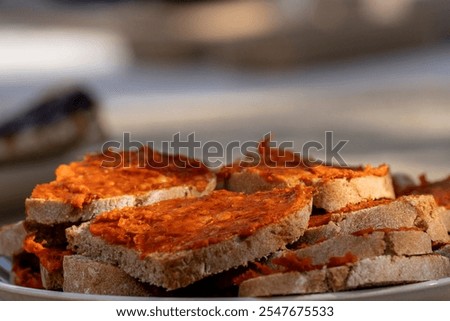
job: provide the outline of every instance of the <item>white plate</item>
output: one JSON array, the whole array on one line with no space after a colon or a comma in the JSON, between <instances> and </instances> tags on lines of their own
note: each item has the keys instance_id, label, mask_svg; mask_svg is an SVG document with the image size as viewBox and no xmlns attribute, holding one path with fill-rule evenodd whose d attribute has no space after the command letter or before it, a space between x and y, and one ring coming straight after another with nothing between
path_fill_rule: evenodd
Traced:
<instances>
[{"instance_id":1,"label":"white plate","mask_svg":"<svg viewBox=\"0 0 450 321\"><path fill-rule=\"evenodd\" d=\"M397 301L406 300L450 300L450 278L444 278L442 279L412 284L361 290L349 291L343 292L293 296L282 296L270 298L270 300L297 300L304 301L308 300L312 301L335 300L393 300ZM152 297L131 297L117 296L95 295L72 293L68 293L44 290L40 290L11 285L0 281L0 299L5 300L109 300L118 300L122 301L133 300L188 300L193 298L174 298ZM215 297L214 300L220 300Z\"/></svg>"}]
</instances>

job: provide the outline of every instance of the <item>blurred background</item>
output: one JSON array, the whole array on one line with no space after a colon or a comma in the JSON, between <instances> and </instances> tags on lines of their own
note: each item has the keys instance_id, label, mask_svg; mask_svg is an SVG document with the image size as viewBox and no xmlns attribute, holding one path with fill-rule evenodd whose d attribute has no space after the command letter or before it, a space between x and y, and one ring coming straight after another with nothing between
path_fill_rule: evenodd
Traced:
<instances>
[{"instance_id":1,"label":"blurred background","mask_svg":"<svg viewBox=\"0 0 450 321\"><path fill-rule=\"evenodd\" d=\"M257 141L270 131L277 141L292 141L299 152L305 142L316 141L325 144L325 131L333 131L334 145L340 140L349 140L339 154L351 165L389 163L394 173L402 172L414 177L425 172L431 180L449 176L450 139L450 0L314 0L162 1L0 0L0 224L24 217L24 201L36 184L52 180L57 164L78 159L87 151L99 151L103 143L110 140L123 141L123 133L130 133L132 141L153 141L157 148L162 141L171 141L178 131L183 139L192 132L200 142L217 141L225 145L232 141ZM315 157L324 158L323 150L316 153Z\"/></svg>"}]
</instances>

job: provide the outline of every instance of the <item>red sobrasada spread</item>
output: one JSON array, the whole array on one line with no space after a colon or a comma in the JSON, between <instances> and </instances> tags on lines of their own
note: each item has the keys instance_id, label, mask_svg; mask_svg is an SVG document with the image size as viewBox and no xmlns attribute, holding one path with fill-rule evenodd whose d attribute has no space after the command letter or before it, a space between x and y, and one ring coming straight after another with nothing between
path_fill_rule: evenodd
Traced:
<instances>
[{"instance_id":1,"label":"red sobrasada spread","mask_svg":"<svg viewBox=\"0 0 450 321\"><path fill-rule=\"evenodd\" d=\"M448 209L450 209L450 176L445 179L444 180L432 183L428 182L425 176L423 174L420 178L420 185L407 187L405 190L400 193L400 195L419 194L429 194L433 195L438 205L446 207Z\"/></svg>"},{"instance_id":2,"label":"red sobrasada spread","mask_svg":"<svg viewBox=\"0 0 450 321\"><path fill-rule=\"evenodd\" d=\"M35 241L35 237L32 233L25 238L24 243L24 250L29 253L32 253L38 257L40 264L46 268L48 272L53 272L61 269L63 265L63 256L72 254L72 251L64 249L65 248L51 247L47 248L41 243Z\"/></svg>"},{"instance_id":3,"label":"red sobrasada spread","mask_svg":"<svg viewBox=\"0 0 450 321\"><path fill-rule=\"evenodd\" d=\"M304 158L299 155L288 150L283 150L269 146L270 140L265 140L259 142L258 151L249 155L245 158L221 169L218 175L218 180L225 181L230 178L233 173L246 172L253 173L261 177L269 183L284 186L293 186L299 184L312 185L318 182L322 183L330 180L343 178L349 180L355 178L369 176L376 176L381 177L389 174L389 166L385 165L381 165L375 168L369 165L361 167L345 167L321 165L312 160Z\"/></svg>"},{"instance_id":4,"label":"red sobrasada spread","mask_svg":"<svg viewBox=\"0 0 450 321\"><path fill-rule=\"evenodd\" d=\"M95 199L111 197L129 194L135 195L157 189L169 188L174 186L185 185L195 186L198 191L204 191L213 175L203 164L195 160L179 155L163 155L146 147L137 151L114 153L108 151L102 154L86 156L82 161L59 166L56 171L56 180L46 184L37 185L33 191L31 197L64 201L79 208Z\"/></svg>"},{"instance_id":5,"label":"red sobrasada spread","mask_svg":"<svg viewBox=\"0 0 450 321\"><path fill-rule=\"evenodd\" d=\"M43 289L43 286L40 273L39 261L34 255L23 252L17 255L13 256L13 261L12 270L14 273L14 284L20 286L38 289Z\"/></svg>"},{"instance_id":6,"label":"red sobrasada spread","mask_svg":"<svg viewBox=\"0 0 450 321\"><path fill-rule=\"evenodd\" d=\"M148 206L136 208L127 208L103 213L93 220L90 226L91 233L102 238L109 243L123 245L137 250L142 256L156 252L166 252L197 249L231 239L235 237L248 237L259 229L274 223L278 223L286 217L310 204L312 197L312 189L306 188L294 188L290 189L276 189L269 192L259 192L249 195L221 190L215 191L210 195L195 199L169 200Z\"/></svg>"},{"instance_id":7,"label":"red sobrasada spread","mask_svg":"<svg viewBox=\"0 0 450 321\"><path fill-rule=\"evenodd\" d=\"M309 185L319 181L324 182L329 180L342 178L347 179L369 176L384 176L388 174L389 168L386 164L375 168L368 166L357 168L344 168L320 165L317 166L305 167L274 167L260 166L245 168L245 171L254 172L269 182L278 183L288 183L288 185L292 182L296 183L299 182Z\"/></svg>"}]
</instances>

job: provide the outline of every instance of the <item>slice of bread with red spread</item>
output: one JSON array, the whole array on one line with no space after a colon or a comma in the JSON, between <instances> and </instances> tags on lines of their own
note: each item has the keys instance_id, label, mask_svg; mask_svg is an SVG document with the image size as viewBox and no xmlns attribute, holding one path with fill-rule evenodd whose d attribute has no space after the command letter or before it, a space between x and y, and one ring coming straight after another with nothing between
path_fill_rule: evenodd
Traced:
<instances>
[{"instance_id":1,"label":"slice of bread with red spread","mask_svg":"<svg viewBox=\"0 0 450 321\"><path fill-rule=\"evenodd\" d=\"M393 200L373 201L351 206L339 212L310 216L309 227L298 241L288 246L288 250L280 251L265 261L253 263L253 267L236 279L236 283L240 285L240 296L254 296L317 293L331 291L349 290L354 288L407 283L426 279L426 275L435 278L450 276L450 270L444 271L449 264L445 259L433 257L433 245L442 249L435 254L442 254L449 239L445 228L436 210L440 209L431 195L412 195ZM398 271L405 268L406 262L419 265L409 267L408 273L400 275L382 271L382 268ZM282 290L274 283L293 284ZM359 276L366 278L357 282L349 279ZM429 274L417 272L424 268L429 268ZM368 273L380 274L380 277L367 277ZM417 276L412 275L414 270Z\"/></svg>"},{"instance_id":2,"label":"slice of bread with red spread","mask_svg":"<svg viewBox=\"0 0 450 321\"><path fill-rule=\"evenodd\" d=\"M233 191L249 193L262 190L269 190L275 187L310 186L315 187L314 206L330 212L338 210L350 204L355 204L365 201L384 198L392 200L395 196L390 171L387 165L376 167L367 166L361 167L343 167L320 165L312 165L291 152L267 147L263 141L259 148L259 157L251 162L237 161L231 166L224 167L219 175L224 188Z\"/></svg>"},{"instance_id":3,"label":"slice of bread with red spread","mask_svg":"<svg viewBox=\"0 0 450 321\"><path fill-rule=\"evenodd\" d=\"M420 183L417 185L413 183L407 184L403 184L401 188L397 188L397 195L432 195L435 199L437 204L443 208L440 211L441 218L449 233L450 233L450 175L445 179L438 181L432 182L428 181L424 174L419 177ZM409 180L410 182L413 180Z\"/></svg>"},{"instance_id":4,"label":"slice of bread with red spread","mask_svg":"<svg viewBox=\"0 0 450 321\"><path fill-rule=\"evenodd\" d=\"M144 148L136 151L120 152L105 151L99 154L88 155L81 161L59 166L56 171L56 180L49 183L37 185L30 196L26 201L26 220L33 221L43 224L52 224L83 221L89 220L99 213L117 208L145 205L167 199L203 196L214 190L216 182L215 175L210 171L201 162L178 155L172 156L161 154L149 148Z\"/></svg>"},{"instance_id":5,"label":"slice of bread with red spread","mask_svg":"<svg viewBox=\"0 0 450 321\"><path fill-rule=\"evenodd\" d=\"M201 198L180 200L169 200L143 207L129 208L103 213L90 222L70 228L66 232L70 249L79 254L116 264L127 273L139 280L171 290L184 287L209 275L216 274L266 256L276 251L299 238L307 227L312 205L312 189L296 187L289 189L279 189L251 194L236 193L223 190L214 192Z\"/></svg>"},{"instance_id":6,"label":"slice of bread with red spread","mask_svg":"<svg viewBox=\"0 0 450 321\"><path fill-rule=\"evenodd\" d=\"M199 161L176 155L165 155L147 148L138 150L118 152L106 151L100 154L87 155L83 160L57 167L55 181L36 186L31 195L26 201L26 215L25 226L28 233L24 243L25 250L39 257L43 284L46 289L62 289L62 275L63 257L72 253L66 249L67 243L65 235L66 228L91 219L100 213L118 208L142 206L168 199L198 197L209 193L214 190L216 181L215 175Z\"/></svg>"},{"instance_id":7,"label":"slice of bread with red spread","mask_svg":"<svg viewBox=\"0 0 450 321\"><path fill-rule=\"evenodd\" d=\"M412 195L401 197L395 200L383 200L367 202L345 208L339 211L329 213L312 215L310 219L309 226L305 233L298 242L310 244L315 243L320 240L328 239L339 234L350 234L362 230L412 228L419 228L428 234L433 242L438 243L445 243L449 241L447 231L441 219L440 210L432 196L428 195Z\"/></svg>"},{"instance_id":8,"label":"slice of bread with red spread","mask_svg":"<svg viewBox=\"0 0 450 321\"><path fill-rule=\"evenodd\" d=\"M423 281L438 279L450 276L450 259L437 253L417 256L396 256L384 255L360 260L356 262L334 267L329 267L303 272L294 271L283 273L274 273L249 279L242 282L239 289L239 296L246 297L254 297L331 292L390 285L413 283Z\"/></svg>"}]
</instances>

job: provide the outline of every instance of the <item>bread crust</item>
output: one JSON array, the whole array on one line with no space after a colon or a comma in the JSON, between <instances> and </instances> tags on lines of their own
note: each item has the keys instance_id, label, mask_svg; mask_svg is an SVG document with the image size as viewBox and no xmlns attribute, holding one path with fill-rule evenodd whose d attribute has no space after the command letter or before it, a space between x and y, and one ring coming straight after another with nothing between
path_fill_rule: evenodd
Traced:
<instances>
[{"instance_id":1,"label":"bread crust","mask_svg":"<svg viewBox=\"0 0 450 321\"><path fill-rule=\"evenodd\" d=\"M446 209L445 207L440 207L437 211L439 214L441 218L441 220L448 232L450 233L450 209Z\"/></svg>"},{"instance_id":2,"label":"bread crust","mask_svg":"<svg viewBox=\"0 0 450 321\"><path fill-rule=\"evenodd\" d=\"M445 245L438 249L436 252L437 253L444 256L448 257L450 260L450 244L446 244L448 245Z\"/></svg>"},{"instance_id":3,"label":"bread crust","mask_svg":"<svg viewBox=\"0 0 450 321\"><path fill-rule=\"evenodd\" d=\"M340 178L322 181L318 178L312 185L317 189L314 198L314 206L324 209L329 212L336 211L350 204L354 204L369 200L373 200L383 198L394 199L395 197L391 176L389 174L382 176L368 175L368 176L349 178ZM271 182L266 180L256 172L243 169L242 171L231 174L226 184L226 188L232 191L251 193L263 190L269 190L275 187L286 187L298 185L304 185L304 183L295 178L286 177L284 181Z\"/></svg>"},{"instance_id":4,"label":"bread crust","mask_svg":"<svg viewBox=\"0 0 450 321\"><path fill-rule=\"evenodd\" d=\"M257 297L279 295L304 294L343 291L378 286L412 283L436 279L450 276L450 260L446 257L434 254L415 256L395 256L385 255L364 259L355 263L342 266L304 272L278 273L246 280L239 286L239 297Z\"/></svg>"},{"instance_id":5,"label":"bread crust","mask_svg":"<svg viewBox=\"0 0 450 321\"><path fill-rule=\"evenodd\" d=\"M317 191L314 200L314 206L325 209L325 210L330 212L338 210L350 204L356 204L364 201L385 198L394 199L395 197L392 182L390 175L380 176L371 176L358 177L347 179L336 179L319 183L317 186Z\"/></svg>"},{"instance_id":6,"label":"bread crust","mask_svg":"<svg viewBox=\"0 0 450 321\"><path fill-rule=\"evenodd\" d=\"M135 296L150 296L155 294L152 289L133 278L117 267L113 265L101 262L85 257L78 255L64 256L63 271L64 269L64 278L63 291L68 292L104 295Z\"/></svg>"},{"instance_id":7,"label":"bread crust","mask_svg":"<svg viewBox=\"0 0 450 321\"><path fill-rule=\"evenodd\" d=\"M141 281L163 287L169 290L184 287L209 275L215 274L241 265L245 265L250 261L264 257L292 242L302 235L307 226L312 205L312 199L305 206L300 209L288 214L278 222L258 229L251 235L245 238L237 236L225 241L211 245L194 249L167 253L152 253L142 258L137 251L121 246L108 244L99 237L94 237L89 230L89 222L67 229L66 233L70 249L79 254L95 258L108 263L116 264L127 273Z\"/></svg>"},{"instance_id":8,"label":"bread crust","mask_svg":"<svg viewBox=\"0 0 450 321\"><path fill-rule=\"evenodd\" d=\"M344 257L347 253L351 253L353 257L357 260L384 255L419 255L432 253L432 244L430 236L426 233L422 231L409 230L387 231L376 231L372 233L358 236L349 234L345 235L340 235L330 239L308 246L297 249L284 251L277 253L276 257L282 256L288 253L293 253L299 258L310 258L313 265L327 265L331 257Z\"/></svg>"},{"instance_id":9,"label":"bread crust","mask_svg":"<svg viewBox=\"0 0 450 321\"><path fill-rule=\"evenodd\" d=\"M59 291L63 289L64 278L63 271L62 269L50 272L41 264L40 265L40 272L42 284L45 289L50 290L54 290Z\"/></svg>"},{"instance_id":10,"label":"bread crust","mask_svg":"<svg viewBox=\"0 0 450 321\"><path fill-rule=\"evenodd\" d=\"M24 221L19 221L19 222L12 224L7 225L0 227L0 255L12 257L14 255L22 252L22 245L27 233L24 226Z\"/></svg>"},{"instance_id":11,"label":"bread crust","mask_svg":"<svg viewBox=\"0 0 450 321\"><path fill-rule=\"evenodd\" d=\"M25 203L27 216L26 220L48 225L70 222L88 221L103 212L126 207L131 207L149 205L164 200L177 198L198 197L209 194L215 189L216 181L215 175L210 180L205 190L199 191L193 186L182 185L164 189L152 190L147 193L138 195L124 195L116 197L106 198L95 200L81 208L74 207L69 203L59 201L34 198L28 198Z\"/></svg>"},{"instance_id":12,"label":"bread crust","mask_svg":"<svg viewBox=\"0 0 450 321\"><path fill-rule=\"evenodd\" d=\"M433 196L429 195L412 195L399 198L387 204L383 204L350 212L339 212L331 214L331 219L328 224L307 229L299 241L308 244L313 244L320 240L327 239L340 234L350 234L362 230L371 228L376 229L389 228L394 229L416 227L428 233L433 241L444 243L448 242L449 238L447 231L440 218L440 214Z\"/></svg>"}]
</instances>

